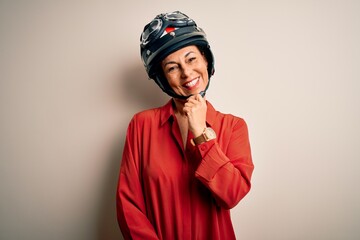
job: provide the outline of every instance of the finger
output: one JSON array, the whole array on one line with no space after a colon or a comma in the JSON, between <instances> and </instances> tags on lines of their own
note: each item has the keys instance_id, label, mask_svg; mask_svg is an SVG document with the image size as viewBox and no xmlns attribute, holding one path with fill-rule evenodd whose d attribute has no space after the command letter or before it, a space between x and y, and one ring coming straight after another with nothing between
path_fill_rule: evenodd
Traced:
<instances>
[{"instance_id":1,"label":"finger","mask_svg":"<svg viewBox=\"0 0 360 240\"><path fill-rule=\"evenodd\" d=\"M195 99L198 101L202 100L200 99L202 98L200 94L199 93L195 95Z\"/></svg>"},{"instance_id":2,"label":"finger","mask_svg":"<svg viewBox=\"0 0 360 240\"><path fill-rule=\"evenodd\" d=\"M201 103L205 102L205 99L200 95L202 94L197 94L196 96L196 100L200 101Z\"/></svg>"},{"instance_id":3,"label":"finger","mask_svg":"<svg viewBox=\"0 0 360 240\"><path fill-rule=\"evenodd\" d=\"M189 113L189 108L188 107L184 107L183 109L183 113L184 112L187 117Z\"/></svg>"},{"instance_id":4,"label":"finger","mask_svg":"<svg viewBox=\"0 0 360 240\"><path fill-rule=\"evenodd\" d=\"M190 97L186 103L193 105L199 104L199 100L195 99L195 97L191 98Z\"/></svg>"},{"instance_id":5,"label":"finger","mask_svg":"<svg viewBox=\"0 0 360 240\"><path fill-rule=\"evenodd\" d=\"M202 94L197 94L192 96L193 98L191 99L194 99L196 101L200 101L200 102L204 100L204 98L200 95Z\"/></svg>"},{"instance_id":6,"label":"finger","mask_svg":"<svg viewBox=\"0 0 360 240\"><path fill-rule=\"evenodd\" d=\"M190 113L194 111L196 109L195 105L189 104L185 104L187 105L184 105L183 111L186 113Z\"/></svg>"},{"instance_id":7,"label":"finger","mask_svg":"<svg viewBox=\"0 0 360 240\"><path fill-rule=\"evenodd\" d=\"M184 107L188 107L190 109L195 109L193 110L200 108L203 104L200 103L202 102L196 101L192 102L189 102L184 105Z\"/></svg>"},{"instance_id":8,"label":"finger","mask_svg":"<svg viewBox=\"0 0 360 240\"><path fill-rule=\"evenodd\" d=\"M187 97L187 102L189 102L190 100L190 102L195 100L196 96L197 95L191 95L188 99Z\"/></svg>"},{"instance_id":9,"label":"finger","mask_svg":"<svg viewBox=\"0 0 360 240\"><path fill-rule=\"evenodd\" d=\"M184 112L191 113L197 110L197 108L198 110L200 106L199 102L195 102L197 103L185 103L183 110Z\"/></svg>"}]
</instances>

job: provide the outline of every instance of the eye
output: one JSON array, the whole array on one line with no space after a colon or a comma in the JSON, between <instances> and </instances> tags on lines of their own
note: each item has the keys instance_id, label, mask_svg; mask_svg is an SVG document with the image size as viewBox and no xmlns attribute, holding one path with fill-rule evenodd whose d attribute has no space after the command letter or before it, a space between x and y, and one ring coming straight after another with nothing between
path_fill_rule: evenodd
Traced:
<instances>
[{"instance_id":1,"label":"eye","mask_svg":"<svg viewBox=\"0 0 360 240\"><path fill-rule=\"evenodd\" d=\"M190 63L195 61L196 59L196 57L191 57L188 59L188 63L189 61Z\"/></svg>"},{"instance_id":2,"label":"eye","mask_svg":"<svg viewBox=\"0 0 360 240\"><path fill-rule=\"evenodd\" d=\"M168 73L169 73L173 72L178 69L178 66L176 65L174 65L169 67L166 69L167 74Z\"/></svg>"}]
</instances>

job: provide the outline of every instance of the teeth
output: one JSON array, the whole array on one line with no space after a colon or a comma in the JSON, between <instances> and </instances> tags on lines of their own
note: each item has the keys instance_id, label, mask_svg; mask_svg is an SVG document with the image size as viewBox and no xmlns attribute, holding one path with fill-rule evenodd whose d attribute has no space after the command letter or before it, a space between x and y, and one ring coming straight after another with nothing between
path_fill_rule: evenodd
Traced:
<instances>
[{"instance_id":1,"label":"teeth","mask_svg":"<svg viewBox=\"0 0 360 240\"><path fill-rule=\"evenodd\" d=\"M197 83L198 79L197 77L195 80L194 78L194 80L190 82L185 85L187 87L191 87L195 85Z\"/></svg>"}]
</instances>

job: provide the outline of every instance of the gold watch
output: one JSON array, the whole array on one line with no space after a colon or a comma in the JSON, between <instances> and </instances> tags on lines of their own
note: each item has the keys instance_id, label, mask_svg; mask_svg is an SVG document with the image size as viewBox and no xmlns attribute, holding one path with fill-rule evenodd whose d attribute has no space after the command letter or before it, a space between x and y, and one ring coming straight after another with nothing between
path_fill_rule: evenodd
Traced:
<instances>
[{"instance_id":1,"label":"gold watch","mask_svg":"<svg viewBox=\"0 0 360 240\"><path fill-rule=\"evenodd\" d=\"M200 136L197 137L192 139L194 141L192 141L194 145L198 145L205 142L212 140L216 138L216 134L214 130L212 128L208 127L206 127Z\"/></svg>"}]
</instances>

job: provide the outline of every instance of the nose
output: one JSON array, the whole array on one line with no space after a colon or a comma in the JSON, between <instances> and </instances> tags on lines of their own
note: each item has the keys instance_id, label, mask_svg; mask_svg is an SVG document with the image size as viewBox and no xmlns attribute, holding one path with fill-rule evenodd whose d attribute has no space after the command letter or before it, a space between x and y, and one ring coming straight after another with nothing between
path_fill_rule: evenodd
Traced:
<instances>
[{"instance_id":1,"label":"nose","mask_svg":"<svg viewBox=\"0 0 360 240\"><path fill-rule=\"evenodd\" d=\"M192 69L190 66L184 65L182 66L181 67L181 76L182 78L186 78L190 76Z\"/></svg>"}]
</instances>

